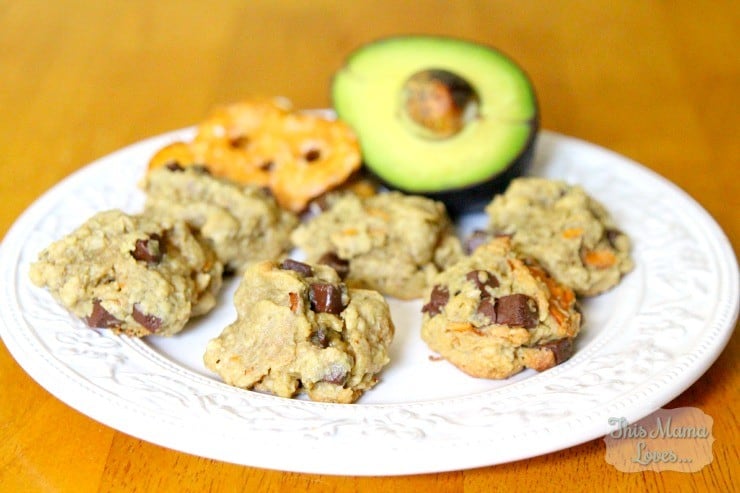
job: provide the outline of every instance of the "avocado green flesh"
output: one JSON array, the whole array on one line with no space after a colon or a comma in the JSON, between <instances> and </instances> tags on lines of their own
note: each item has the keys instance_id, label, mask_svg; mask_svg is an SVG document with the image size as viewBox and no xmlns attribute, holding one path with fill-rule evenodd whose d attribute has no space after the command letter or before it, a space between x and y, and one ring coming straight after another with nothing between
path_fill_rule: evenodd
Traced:
<instances>
[{"instance_id":1,"label":"avocado green flesh","mask_svg":"<svg viewBox=\"0 0 740 493\"><path fill-rule=\"evenodd\" d=\"M410 192L432 192L462 188L485 181L506 169L532 141L532 135L536 130L537 108L534 92L525 74L512 61L492 49L464 41L445 38L412 36L392 38L367 45L354 53L333 80L332 93L333 103L338 115L354 129L359 139L365 163L377 175L389 184ZM415 73L430 69L447 70L467 80L475 89L480 100L479 117L468 123L457 135L444 139L430 139L420 136L403 116L401 105L403 85Z\"/></svg>"}]
</instances>

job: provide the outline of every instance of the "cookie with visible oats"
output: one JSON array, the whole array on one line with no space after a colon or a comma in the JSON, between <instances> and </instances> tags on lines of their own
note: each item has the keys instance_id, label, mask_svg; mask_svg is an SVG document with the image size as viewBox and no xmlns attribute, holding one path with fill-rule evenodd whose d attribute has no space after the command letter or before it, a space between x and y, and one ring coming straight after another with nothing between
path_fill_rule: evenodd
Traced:
<instances>
[{"instance_id":1,"label":"cookie with visible oats","mask_svg":"<svg viewBox=\"0 0 740 493\"><path fill-rule=\"evenodd\" d=\"M56 300L92 327L107 328L131 336L139 337L152 334L169 336L181 331L191 317L204 314L212 309L222 282L222 266L209 246L190 230L184 222L161 223L144 216L128 215L116 209L96 214L70 234L55 242L42 251L30 269L31 280L38 286L47 288Z\"/></svg>"},{"instance_id":2,"label":"cookie with visible oats","mask_svg":"<svg viewBox=\"0 0 740 493\"><path fill-rule=\"evenodd\" d=\"M348 289L333 269L324 265L312 265L288 259L279 264L268 261L249 264L234 297L238 319L225 328L220 335L209 342L204 355L205 365L229 384L240 388L253 389L284 397L305 393L312 401L352 403L377 383L379 371L389 362L388 349L394 335L389 306L379 293L368 290Z\"/></svg>"},{"instance_id":3,"label":"cookie with visible oats","mask_svg":"<svg viewBox=\"0 0 740 493\"><path fill-rule=\"evenodd\" d=\"M295 245L305 252L309 262L329 264L343 274L348 285L377 290L383 294L403 299L412 299L421 297L431 278L462 255L462 248L450 220L442 203L420 196L405 195L398 192L390 192L362 198L354 194L345 194L335 200L327 209L298 227L291 236Z\"/></svg>"},{"instance_id":4,"label":"cookie with visible oats","mask_svg":"<svg viewBox=\"0 0 740 493\"><path fill-rule=\"evenodd\" d=\"M211 175L206 168L192 166L187 168L174 164L150 170L142 182L142 187L147 195L145 210L147 214L169 220L183 220L198 231L211 245L222 262L229 271L239 271L247 262L278 259L291 248L290 233L299 224L296 215L279 207L273 197L263 189L254 185L242 185Z\"/></svg>"},{"instance_id":5,"label":"cookie with visible oats","mask_svg":"<svg viewBox=\"0 0 740 493\"><path fill-rule=\"evenodd\" d=\"M469 375L482 378L505 379L528 367L540 371L553 367L569 358L573 351L573 340L580 330L581 318L573 291L555 281L538 264L523 259L513 251L509 238L498 238L477 248L470 256L465 257L436 276L424 299L421 334L423 339L432 350Z\"/></svg>"},{"instance_id":6,"label":"cookie with visible oats","mask_svg":"<svg viewBox=\"0 0 740 493\"><path fill-rule=\"evenodd\" d=\"M617 285L623 276L634 267L630 254L630 239L618 229L606 209L579 186L560 181L536 177L527 177L514 180L503 194L496 196L485 209L488 216L488 232L492 235L503 235L511 237L514 248L527 256L534 258L558 281L572 288L579 296L590 296L601 293Z\"/></svg>"}]
</instances>

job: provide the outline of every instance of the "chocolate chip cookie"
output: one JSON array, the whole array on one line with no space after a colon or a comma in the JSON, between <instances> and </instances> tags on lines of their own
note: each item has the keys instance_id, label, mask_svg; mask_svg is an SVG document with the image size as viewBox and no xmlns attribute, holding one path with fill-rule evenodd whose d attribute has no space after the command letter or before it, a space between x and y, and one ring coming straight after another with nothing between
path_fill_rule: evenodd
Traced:
<instances>
[{"instance_id":1,"label":"chocolate chip cookie","mask_svg":"<svg viewBox=\"0 0 740 493\"><path fill-rule=\"evenodd\" d=\"M619 230L603 205L591 197L579 186L559 181L535 177L515 179L503 194L496 196L485 209L488 216L487 232L492 236L503 235L511 237L514 248L526 255L534 258L558 281L573 288L579 296L592 296L605 291L618 284L622 277L634 267L630 252L630 241L626 234Z\"/></svg>"},{"instance_id":2,"label":"chocolate chip cookie","mask_svg":"<svg viewBox=\"0 0 740 493\"><path fill-rule=\"evenodd\" d=\"M70 234L52 244L40 253L37 261L31 265L30 278L36 285L47 288L60 303L92 327L107 328L127 335L140 337L151 334L169 336L182 330L190 318L208 312L215 304L222 280L222 266L209 246L199 238L182 222L161 223L144 216L128 215L118 210L110 210L95 215Z\"/></svg>"},{"instance_id":3,"label":"chocolate chip cookie","mask_svg":"<svg viewBox=\"0 0 740 493\"><path fill-rule=\"evenodd\" d=\"M471 255L462 259L436 276L424 299L421 335L428 346L461 370L475 377L497 379L508 378L527 367L540 371L550 368L569 358L573 351L573 340L580 330L581 318L573 291L555 281L535 262L522 259L513 249L509 238L498 238L477 248Z\"/></svg>"},{"instance_id":4,"label":"chocolate chip cookie","mask_svg":"<svg viewBox=\"0 0 740 493\"><path fill-rule=\"evenodd\" d=\"M388 349L394 334L389 307L382 295L374 291L347 288L333 269L324 265L312 265L286 258L282 263L267 261L249 264L234 297L238 320L225 328L219 336L208 343L204 356L205 366L221 376L226 383L246 389L253 389L284 397L304 393L314 401L351 403L376 384L379 372L389 362Z\"/></svg>"},{"instance_id":5,"label":"chocolate chip cookie","mask_svg":"<svg viewBox=\"0 0 740 493\"><path fill-rule=\"evenodd\" d=\"M212 176L206 168L197 166L185 167L173 163L150 170L142 185L147 195L145 210L147 214L167 219L181 219L197 229L204 238L208 239L219 258L229 271L239 271L246 262L277 259L291 247L290 234L298 223L297 215L280 208L274 199L266 190L254 185L240 185L222 178Z\"/></svg>"},{"instance_id":6,"label":"chocolate chip cookie","mask_svg":"<svg viewBox=\"0 0 740 493\"><path fill-rule=\"evenodd\" d=\"M420 298L433 276L462 255L462 248L442 204L424 197L404 195L395 191L367 197L348 194L341 197L326 210L297 228L292 235L293 243L306 253L309 262L329 264L344 275L348 285L373 289L387 295L403 299Z\"/></svg>"}]
</instances>

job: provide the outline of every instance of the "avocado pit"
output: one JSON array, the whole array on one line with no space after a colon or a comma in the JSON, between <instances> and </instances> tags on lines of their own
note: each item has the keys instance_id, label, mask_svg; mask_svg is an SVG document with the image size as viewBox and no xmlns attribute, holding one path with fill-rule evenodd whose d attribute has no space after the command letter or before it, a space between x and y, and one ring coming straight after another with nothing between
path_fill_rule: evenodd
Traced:
<instances>
[{"instance_id":1,"label":"avocado pit","mask_svg":"<svg viewBox=\"0 0 740 493\"><path fill-rule=\"evenodd\" d=\"M480 99L477 92L468 81L454 73L440 69L430 69L417 72L406 80L401 91L401 117L410 123L410 127L424 138L437 139L444 139L454 136L464 128L467 123L479 116Z\"/></svg>"}]
</instances>

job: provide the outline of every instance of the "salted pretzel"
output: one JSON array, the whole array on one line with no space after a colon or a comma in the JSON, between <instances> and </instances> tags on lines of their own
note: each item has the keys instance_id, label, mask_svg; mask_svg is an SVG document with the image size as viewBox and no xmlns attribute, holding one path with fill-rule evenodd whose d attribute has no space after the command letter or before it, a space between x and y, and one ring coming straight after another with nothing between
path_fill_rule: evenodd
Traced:
<instances>
[{"instance_id":1,"label":"salted pretzel","mask_svg":"<svg viewBox=\"0 0 740 493\"><path fill-rule=\"evenodd\" d=\"M319 114L293 111L288 101L283 99L253 99L216 108L197 128L193 141L173 143L159 150L150 160L150 168L176 163L182 166L203 165L215 175L225 177L240 183L255 184L269 188L281 206L295 212L302 212L312 200L344 183L361 165L359 144L352 130L343 122L329 119Z\"/></svg>"}]
</instances>

